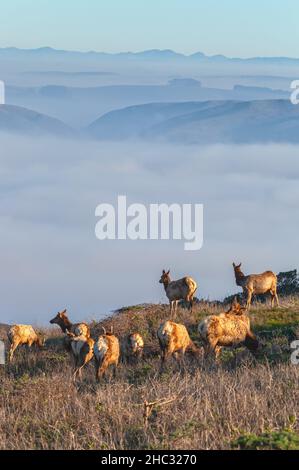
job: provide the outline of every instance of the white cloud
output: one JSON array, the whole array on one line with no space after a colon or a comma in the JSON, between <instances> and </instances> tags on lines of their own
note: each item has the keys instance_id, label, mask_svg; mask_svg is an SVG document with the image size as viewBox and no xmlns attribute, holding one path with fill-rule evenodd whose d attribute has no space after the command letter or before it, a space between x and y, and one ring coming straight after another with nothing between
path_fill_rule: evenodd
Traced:
<instances>
[{"instance_id":1,"label":"white cloud","mask_svg":"<svg viewBox=\"0 0 299 470\"><path fill-rule=\"evenodd\" d=\"M269 146L224 146L192 147L139 144L104 144L92 142L73 142L45 139L33 140L2 135L0 139L0 211L1 269L0 273L2 314L1 321L12 322L17 321L43 323L52 317L59 308L69 307L71 318L77 319L98 317L113 308L145 301L167 301L158 281L162 268L170 268L175 277L190 274L198 280L200 296L219 298L235 290L231 261L242 261L247 272L269 269L276 271L291 269L299 265L297 242L298 212L297 207L299 170L298 147L277 145ZM205 203L204 247L200 252L190 253L183 250L183 242L151 241L138 242L126 241L99 242L94 235L96 220L93 212L100 202L115 203L118 194L126 194L129 202Z\"/></svg>"}]
</instances>

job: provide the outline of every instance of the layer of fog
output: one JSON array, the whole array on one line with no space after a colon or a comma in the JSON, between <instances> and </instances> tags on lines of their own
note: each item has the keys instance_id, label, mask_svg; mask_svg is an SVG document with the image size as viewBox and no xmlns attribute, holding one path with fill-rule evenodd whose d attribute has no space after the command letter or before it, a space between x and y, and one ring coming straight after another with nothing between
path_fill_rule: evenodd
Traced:
<instances>
[{"instance_id":1,"label":"layer of fog","mask_svg":"<svg viewBox=\"0 0 299 470\"><path fill-rule=\"evenodd\" d=\"M201 147L160 146L137 144L103 144L91 142L73 142L41 139L33 140L0 135L0 173L1 189L0 214L1 268L0 272L1 294L1 322L46 323L60 308L68 308L72 320L98 318L121 306L147 302L166 302L164 291L158 282L162 268L170 268L174 279L187 274L195 277L199 285L198 296L217 300L240 289L235 286L231 263L242 261L245 272L259 272L270 268L277 272L292 269L299 265L297 234L298 221L299 173L298 147L286 146L219 146ZM118 194L127 195L128 202L159 203L204 203L204 246L199 252L185 252L181 241L98 241L95 236L95 207L102 202L115 203Z\"/></svg>"}]
</instances>

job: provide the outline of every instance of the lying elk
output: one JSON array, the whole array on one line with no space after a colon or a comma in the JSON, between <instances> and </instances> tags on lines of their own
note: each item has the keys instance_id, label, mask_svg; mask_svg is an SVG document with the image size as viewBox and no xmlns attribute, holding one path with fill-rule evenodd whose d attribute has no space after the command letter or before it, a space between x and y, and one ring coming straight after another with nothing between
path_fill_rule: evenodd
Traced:
<instances>
[{"instance_id":1,"label":"lying elk","mask_svg":"<svg viewBox=\"0 0 299 470\"><path fill-rule=\"evenodd\" d=\"M121 344L121 355L123 360L129 363L132 359L137 361L141 358L143 353L144 343L142 336L138 333L133 333L128 335L127 335L122 339Z\"/></svg>"},{"instance_id":2,"label":"lying elk","mask_svg":"<svg viewBox=\"0 0 299 470\"><path fill-rule=\"evenodd\" d=\"M80 323L72 324L67 315L67 310L66 309L61 312L58 312L56 316L51 320L50 319L50 324L56 324L60 327L63 332L63 333L67 333L67 331L74 334L76 336L84 336L85 338L89 338L90 336L90 330L89 326L85 323Z\"/></svg>"},{"instance_id":3,"label":"lying elk","mask_svg":"<svg viewBox=\"0 0 299 470\"><path fill-rule=\"evenodd\" d=\"M171 321L167 321L161 324L157 331L157 335L161 351L161 370L169 357L173 356L178 363L179 355L183 358L185 353L188 347L193 353L193 354L198 355L200 350L192 341L186 328L184 325L175 323Z\"/></svg>"},{"instance_id":4,"label":"lying elk","mask_svg":"<svg viewBox=\"0 0 299 470\"><path fill-rule=\"evenodd\" d=\"M205 356L208 356L210 352L214 353L216 360L218 360L222 347L233 347L243 343L252 353L258 349L258 342L255 336L250 329L250 320L247 314L247 309L240 306L240 304L235 300L228 311L224 313L209 316L199 323L198 330L199 334L205 345Z\"/></svg>"},{"instance_id":5,"label":"lying elk","mask_svg":"<svg viewBox=\"0 0 299 470\"><path fill-rule=\"evenodd\" d=\"M185 277L179 280L175 281L171 281L170 274L170 269L167 273L164 269L162 275L159 281L161 283L164 285L165 292L170 304L170 315L172 319L176 313L179 300L184 300L189 303L191 312L192 312L194 295L197 289L197 285L195 281L190 277Z\"/></svg>"},{"instance_id":6,"label":"lying elk","mask_svg":"<svg viewBox=\"0 0 299 470\"><path fill-rule=\"evenodd\" d=\"M277 306L279 306L279 302L277 292L277 276L271 271L267 271L261 274L253 274L245 276L241 270L242 263L236 266L233 262L234 273L235 273L236 284L242 288L247 301L245 306L249 309L251 305L252 295L255 294L264 294L270 291L271 297L271 305L273 309L276 300Z\"/></svg>"},{"instance_id":7,"label":"lying elk","mask_svg":"<svg viewBox=\"0 0 299 470\"><path fill-rule=\"evenodd\" d=\"M30 325L13 325L7 333L10 344L11 344L9 354L9 360L12 361L15 350L20 345L27 344L30 348L34 344L38 345L40 348L43 347L45 340L41 334L35 332L34 328Z\"/></svg>"},{"instance_id":8,"label":"lying elk","mask_svg":"<svg viewBox=\"0 0 299 470\"><path fill-rule=\"evenodd\" d=\"M67 334L70 340L71 349L72 351L75 363L74 380L78 374L81 379L82 375L82 370L85 365L93 358L94 352L94 341L91 337L86 338L86 337L82 335L77 337L74 333L67 331Z\"/></svg>"},{"instance_id":9,"label":"lying elk","mask_svg":"<svg viewBox=\"0 0 299 470\"><path fill-rule=\"evenodd\" d=\"M99 382L101 378L105 373L109 366L114 366L114 376L116 373L116 368L118 365L119 360L120 352L119 342L116 336L111 333L106 332L105 328L103 328L104 334L99 337L94 346L94 353L96 369L96 378Z\"/></svg>"}]
</instances>

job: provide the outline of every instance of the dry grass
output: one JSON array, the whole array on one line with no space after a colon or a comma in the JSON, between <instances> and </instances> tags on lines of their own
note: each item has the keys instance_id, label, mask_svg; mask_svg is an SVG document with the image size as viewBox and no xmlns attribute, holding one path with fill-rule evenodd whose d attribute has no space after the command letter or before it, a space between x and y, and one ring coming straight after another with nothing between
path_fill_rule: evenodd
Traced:
<instances>
[{"instance_id":1,"label":"dry grass","mask_svg":"<svg viewBox=\"0 0 299 470\"><path fill-rule=\"evenodd\" d=\"M291 365L289 343L298 333L299 299L289 299L280 310L272 310L267 306L256 305L251 312L253 329L261 338L265 353L255 360L242 347L235 351L223 351L221 366L199 363L187 355L184 366L180 370L171 362L164 375L159 374L158 344L156 338L156 330L161 321L168 317L168 309L163 306L148 306L129 308L100 324L92 323L92 333L95 337L101 330L101 325L114 326L115 334L120 336L131 331L138 331L143 334L147 345L145 359L137 365L120 365L116 378L109 377L96 386L94 366L90 364L83 373L83 381L73 383L70 357L62 350L59 330L48 330L47 335L51 337L43 352L33 350L28 353L25 348L17 351L15 362L10 366L0 368L0 449L230 449L238 437L248 433L257 435L269 431L281 430L289 427L298 432L299 400L299 366ZM187 310L179 309L178 320L186 324L193 339L197 340L196 327L198 320L208 314L219 312L220 307L203 304L198 306L192 317ZM175 397L175 402L154 409L146 428L143 419L143 401Z\"/></svg>"}]
</instances>

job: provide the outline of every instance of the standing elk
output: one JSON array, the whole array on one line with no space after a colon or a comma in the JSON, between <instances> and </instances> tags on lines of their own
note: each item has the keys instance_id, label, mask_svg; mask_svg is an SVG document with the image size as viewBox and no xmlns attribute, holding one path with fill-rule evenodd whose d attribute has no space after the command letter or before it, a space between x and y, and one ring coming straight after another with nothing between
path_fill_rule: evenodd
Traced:
<instances>
[{"instance_id":1,"label":"standing elk","mask_svg":"<svg viewBox=\"0 0 299 470\"><path fill-rule=\"evenodd\" d=\"M179 300L184 300L189 303L191 312L192 313L194 295L197 289L197 285L195 281L190 277L185 277L179 280L175 281L171 281L170 274L170 269L167 273L164 269L162 275L159 281L161 283L164 285L165 292L170 304L170 316L171 318L175 317Z\"/></svg>"},{"instance_id":2,"label":"standing elk","mask_svg":"<svg viewBox=\"0 0 299 470\"><path fill-rule=\"evenodd\" d=\"M189 348L195 355L199 354L199 349L193 342L190 338L188 331L184 325L175 323L171 321L167 321L162 323L158 329L157 334L158 339L161 351L161 369L163 369L166 361L169 357L173 356L176 361L179 362L179 355L183 358L187 348Z\"/></svg>"},{"instance_id":3,"label":"standing elk","mask_svg":"<svg viewBox=\"0 0 299 470\"><path fill-rule=\"evenodd\" d=\"M105 374L109 366L114 366L114 376L116 373L116 368L118 365L119 360L120 352L119 342L116 336L111 333L106 333L106 331L103 327L104 334L100 336L94 345L94 354L96 370L96 378L98 382Z\"/></svg>"},{"instance_id":4,"label":"standing elk","mask_svg":"<svg viewBox=\"0 0 299 470\"><path fill-rule=\"evenodd\" d=\"M123 360L127 362L131 362L129 361L134 360L138 361L141 358L143 353L144 343L142 336L138 333L127 334L122 340L121 343L121 355Z\"/></svg>"},{"instance_id":5,"label":"standing elk","mask_svg":"<svg viewBox=\"0 0 299 470\"><path fill-rule=\"evenodd\" d=\"M238 265L233 263L234 272L235 274L236 284L241 287L242 287L244 295L246 296L246 307L249 309L251 305L251 302L253 294L264 294L270 291L271 297L271 307L273 308L276 300L277 306L279 306L279 301L277 293L277 276L271 271L267 271L263 273L259 274L244 275L241 270L242 262Z\"/></svg>"},{"instance_id":6,"label":"standing elk","mask_svg":"<svg viewBox=\"0 0 299 470\"><path fill-rule=\"evenodd\" d=\"M256 351L259 345L255 335L251 332L250 325L250 320L247 314L247 308L242 307L235 299L229 310L218 315L213 315L209 316L200 322L198 328L199 335L205 344L205 356L207 357L210 353L214 353L216 361L218 360L222 347L233 347L242 343L252 352Z\"/></svg>"},{"instance_id":7,"label":"standing elk","mask_svg":"<svg viewBox=\"0 0 299 470\"><path fill-rule=\"evenodd\" d=\"M51 320L50 319L50 324L56 324L60 327L63 332L63 333L67 333L67 331L74 334L76 336L84 336L85 338L89 338L90 336L90 330L89 326L85 323L84 322L80 323L72 324L67 315L67 311L66 309L61 312L58 312L56 316Z\"/></svg>"},{"instance_id":8,"label":"standing elk","mask_svg":"<svg viewBox=\"0 0 299 470\"><path fill-rule=\"evenodd\" d=\"M82 375L82 370L85 365L93 358L94 352L94 341L91 337L87 338L82 335L77 337L74 333L67 331L67 334L70 340L71 349L72 351L75 363L74 380L78 374L81 379Z\"/></svg>"},{"instance_id":9,"label":"standing elk","mask_svg":"<svg viewBox=\"0 0 299 470\"><path fill-rule=\"evenodd\" d=\"M27 344L30 348L34 344L38 345L40 348L43 347L45 340L41 334L35 332L34 328L30 325L15 325L10 328L7 334L10 343L9 360L11 362L13 358L14 353L16 349L19 345Z\"/></svg>"}]
</instances>

